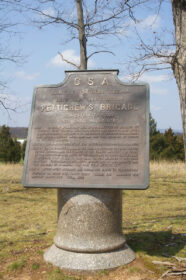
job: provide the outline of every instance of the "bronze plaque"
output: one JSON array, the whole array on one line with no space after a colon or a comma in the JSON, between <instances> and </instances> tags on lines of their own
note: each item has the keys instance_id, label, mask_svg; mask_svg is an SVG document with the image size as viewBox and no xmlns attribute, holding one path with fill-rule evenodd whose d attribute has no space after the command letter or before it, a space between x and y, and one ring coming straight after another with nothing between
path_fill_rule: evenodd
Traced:
<instances>
[{"instance_id":1,"label":"bronze plaque","mask_svg":"<svg viewBox=\"0 0 186 280\"><path fill-rule=\"evenodd\" d=\"M144 189L148 187L149 181L149 93L147 84L124 84L117 78L118 70L104 70L102 71L66 71L66 77L63 83L58 85L44 86L36 87L34 93L26 154L23 175L23 185L27 187L83 188L110 188L133 189Z\"/></svg>"}]
</instances>

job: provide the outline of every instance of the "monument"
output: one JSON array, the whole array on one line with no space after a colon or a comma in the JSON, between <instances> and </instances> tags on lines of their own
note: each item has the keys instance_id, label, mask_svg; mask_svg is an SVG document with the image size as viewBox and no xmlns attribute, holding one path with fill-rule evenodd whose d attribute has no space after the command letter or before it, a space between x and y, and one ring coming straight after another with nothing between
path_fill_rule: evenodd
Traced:
<instances>
[{"instance_id":1,"label":"monument","mask_svg":"<svg viewBox=\"0 0 186 280\"><path fill-rule=\"evenodd\" d=\"M36 87L34 93L23 176L23 186L28 187L58 188L58 227L53 246L45 253L44 258L58 267L66 269L87 271L113 268L130 262L135 259L135 254L128 246L122 231L122 196L121 189L147 189L149 182L149 92L147 84L124 84L117 78L118 70L88 70L84 71L66 71L66 77L63 83L56 85Z\"/></svg>"}]
</instances>

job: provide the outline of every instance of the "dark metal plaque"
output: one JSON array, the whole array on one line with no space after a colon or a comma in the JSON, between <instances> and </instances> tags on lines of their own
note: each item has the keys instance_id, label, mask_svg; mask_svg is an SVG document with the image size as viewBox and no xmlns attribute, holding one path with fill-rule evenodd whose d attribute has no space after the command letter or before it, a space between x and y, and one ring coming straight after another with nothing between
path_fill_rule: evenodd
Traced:
<instances>
[{"instance_id":1,"label":"dark metal plaque","mask_svg":"<svg viewBox=\"0 0 186 280\"><path fill-rule=\"evenodd\" d=\"M149 181L149 92L147 84L124 84L117 78L118 70L106 70L104 71L66 71L66 78L62 84L57 85L36 87L34 93L26 154L23 175L23 186L30 187L81 188L110 188L133 189L144 189L148 187Z\"/></svg>"}]
</instances>

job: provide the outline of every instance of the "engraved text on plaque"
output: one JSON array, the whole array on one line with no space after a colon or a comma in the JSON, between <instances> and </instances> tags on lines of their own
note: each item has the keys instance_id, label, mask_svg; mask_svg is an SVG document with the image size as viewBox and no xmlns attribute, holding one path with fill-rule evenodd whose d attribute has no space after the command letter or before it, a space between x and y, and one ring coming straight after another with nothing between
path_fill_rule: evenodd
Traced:
<instances>
[{"instance_id":1,"label":"engraved text on plaque","mask_svg":"<svg viewBox=\"0 0 186 280\"><path fill-rule=\"evenodd\" d=\"M32 114L29 131L23 178L23 185L29 187L101 188L144 189L148 186L149 177L148 162L149 152L148 137L149 107L148 86L145 84L125 84L118 80L116 70L103 71L72 71L66 72L66 80L61 84L53 86L46 86L36 87L34 95L32 110Z\"/></svg>"}]
</instances>

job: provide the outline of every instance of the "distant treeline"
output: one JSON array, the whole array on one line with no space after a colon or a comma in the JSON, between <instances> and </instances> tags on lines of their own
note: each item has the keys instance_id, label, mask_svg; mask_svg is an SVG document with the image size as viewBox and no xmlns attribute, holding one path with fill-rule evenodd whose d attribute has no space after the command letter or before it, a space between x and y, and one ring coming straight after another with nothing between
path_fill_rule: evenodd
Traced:
<instances>
[{"instance_id":1,"label":"distant treeline","mask_svg":"<svg viewBox=\"0 0 186 280\"><path fill-rule=\"evenodd\" d=\"M184 161L184 149L183 136L180 134L175 134L171 128L162 133L157 129L157 124L150 113L150 159L153 160L162 160L162 159L171 161L175 160L179 160ZM16 137L14 135L10 130L10 128L5 126L1 126L0 135L0 162L20 162L21 159L24 159L26 144L26 140L22 145L18 142ZM19 138L26 138L27 134L27 128L20 128L19 132L21 131L22 134L19 134ZM14 132L18 129L16 128ZM16 132L16 136L18 135Z\"/></svg>"},{"instance_id":2,"label":"distant treeline","mask_svg":"<svg viewBox=\"0 0 186 280\"><path fill-rule=\"evenodd\" d=\"M27 137L28 130L27 127L9 127L9 130L12 138L26 139ZM0 125L0 131L2 127Z\"/></svg>"},{"instance_id":3,"label":"distant treeline","mask_svg":"<svg viewBox=\"0 0 186 280\"><path fill-rule=\"evenodd\" d=\"M1 127L0 136L0 162L11 163L17 163L21 161L21 159L24 159L26 143L26 140L21 146L21 143L17 141L17 138L12 137L10 132L10 128L5 126L3 126Z\"/></svg>"},{"instance_id":4,"label":"distant treeline","mask_svg":"<svg viewBox=\"0 0 186 280\"><path fill-rule=\"evenodd\" d=\"M150 113L150 159L153 160L167 160L171 161L178 160L184 161L184 148L183 135L181 134L175 134L171 128L170 128L163 133L160 133L159 129L158 131L157 129L157 124L156 122L152 117Z\"/></svg>"}]
</instances>

